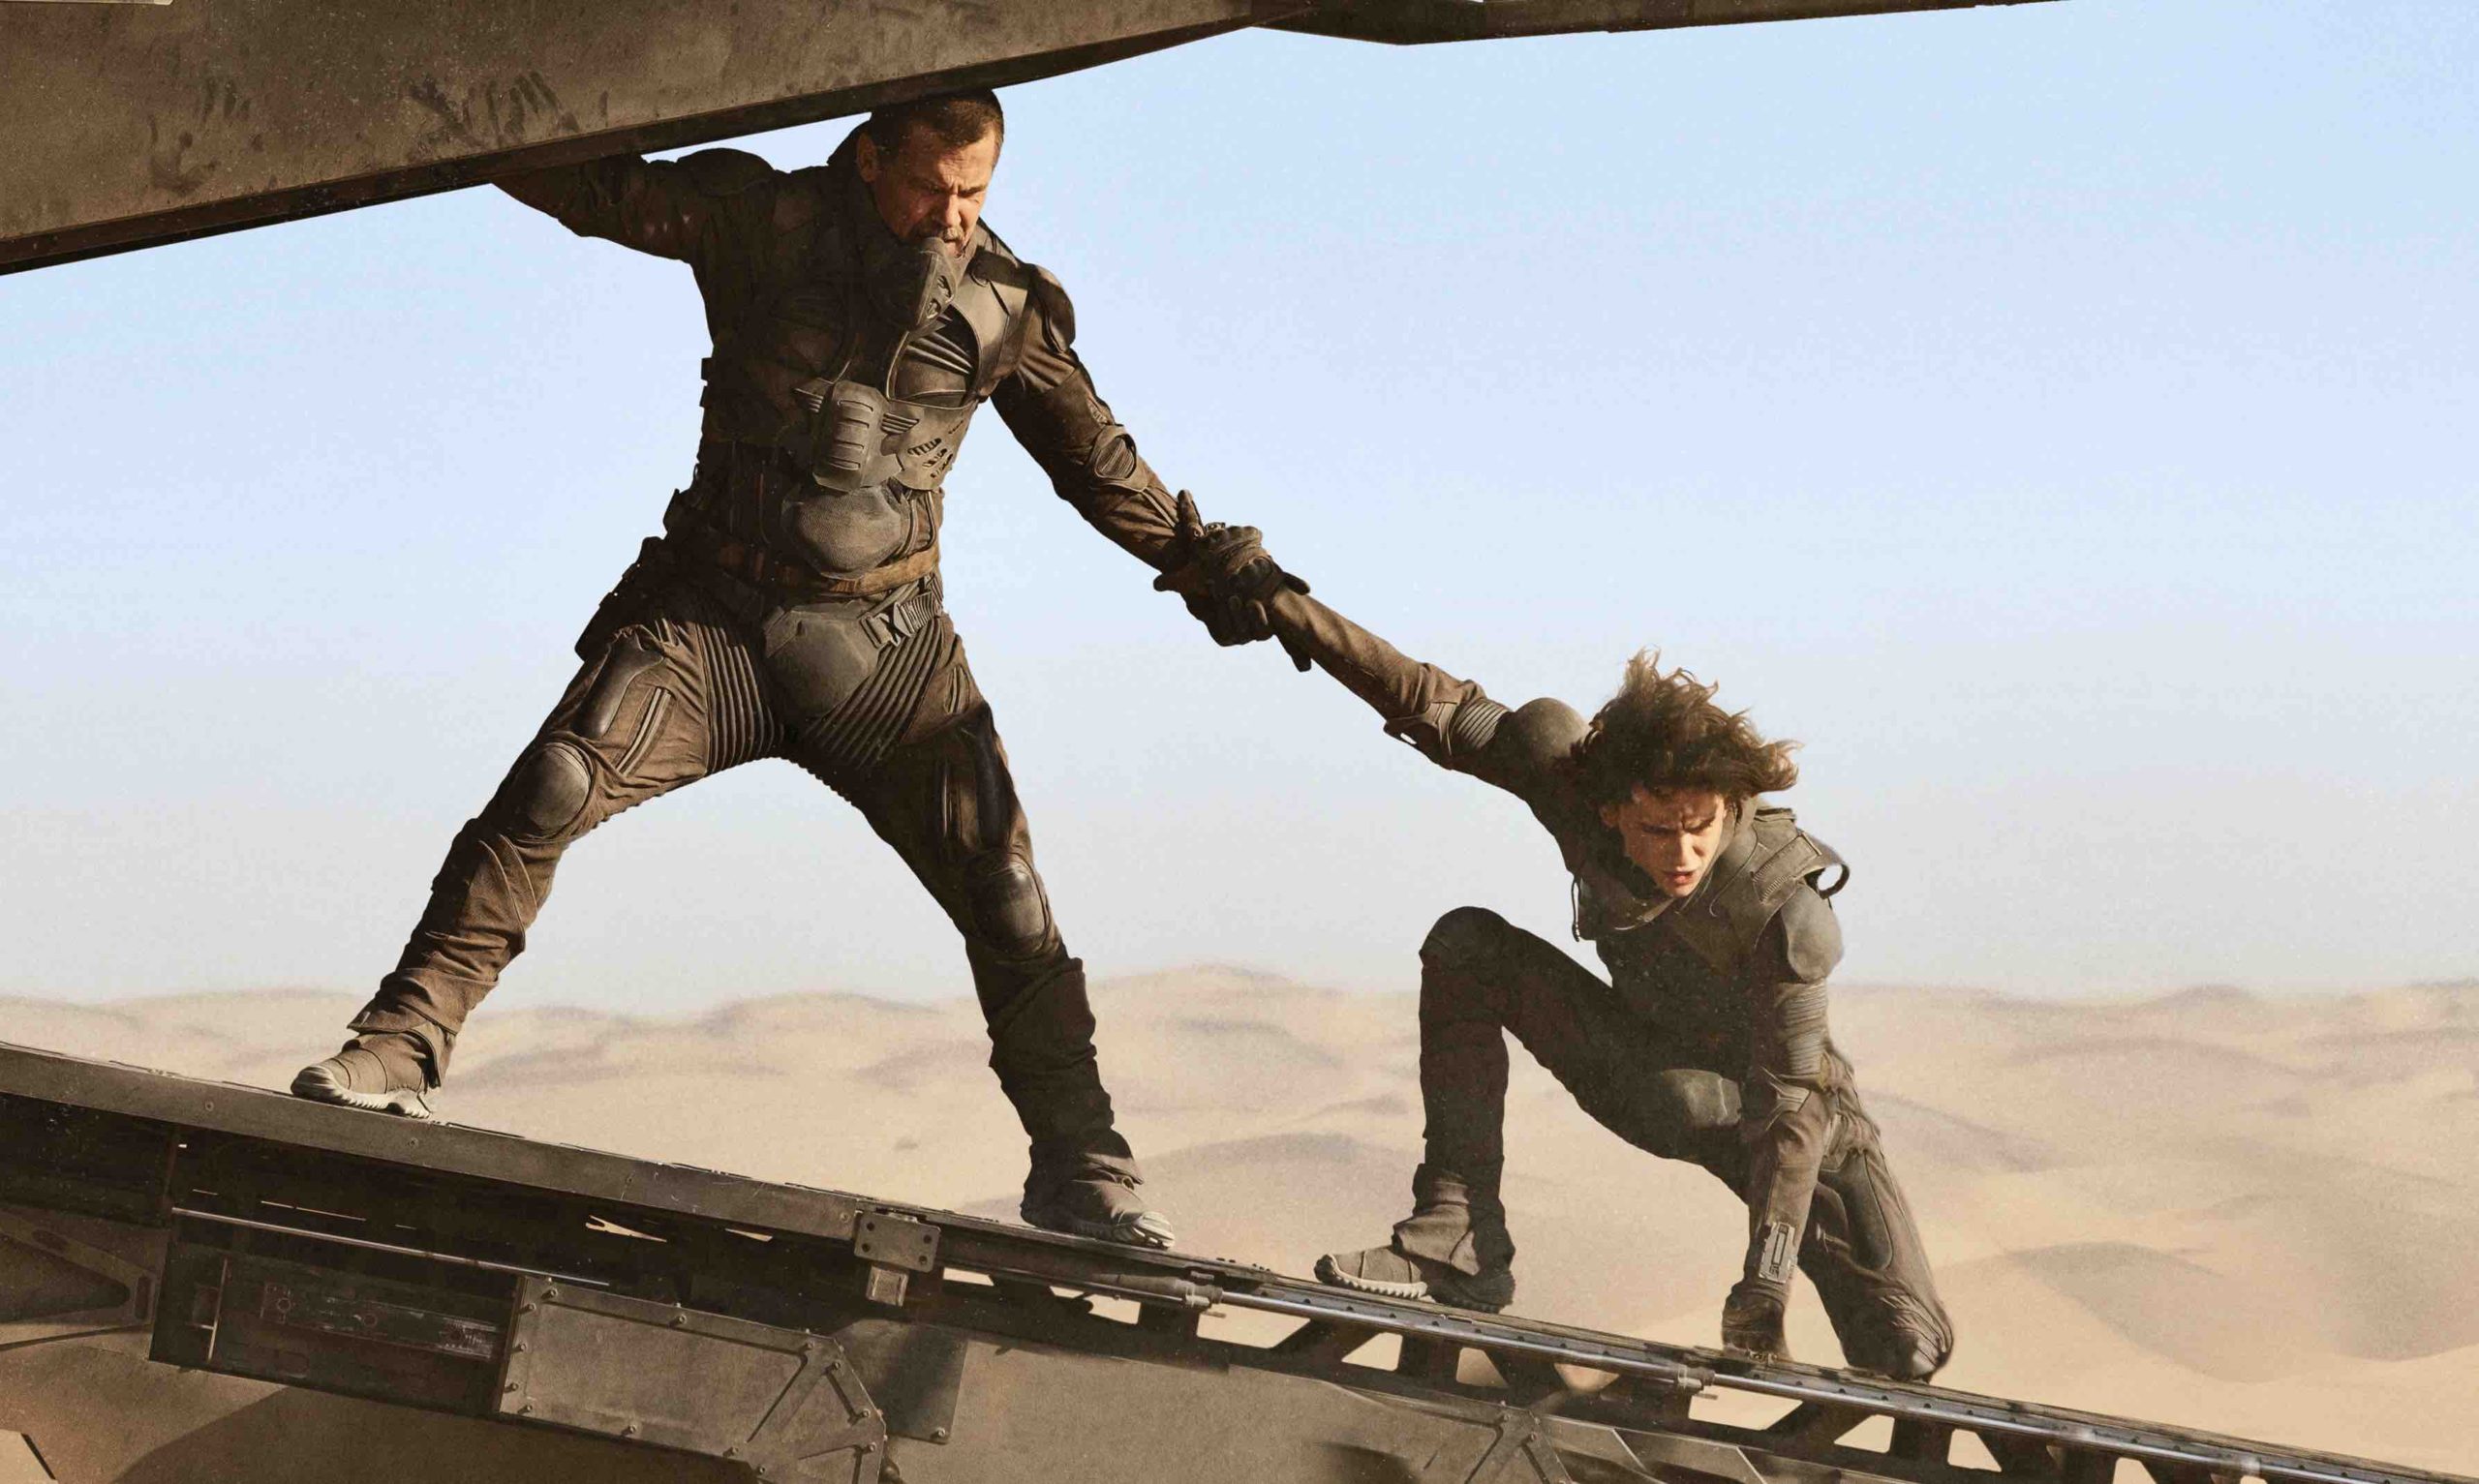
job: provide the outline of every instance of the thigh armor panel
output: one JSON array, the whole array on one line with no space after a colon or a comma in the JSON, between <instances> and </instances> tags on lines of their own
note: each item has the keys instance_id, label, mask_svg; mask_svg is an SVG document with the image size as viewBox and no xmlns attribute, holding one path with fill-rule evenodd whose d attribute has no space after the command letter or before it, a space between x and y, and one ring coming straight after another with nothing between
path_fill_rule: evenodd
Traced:
<instances>
[{"instance_id":1,"label":"thigh armor panel","mask_svg":"<svg viewBox=\"0 0 2479 1484\"><path fill-rule=\"evenodd\" d=\"M941 819L942 834L952 859L966 859L1011 846L1021 823L1021 807L986 704L982 704L939 742L946 755Z\"/></svg>"},{"instance_id":2,"label":"thigh armor panel","mask_svg":"<svg viewBox=\"0 0 2479 1484\"><path fill-rule=\"evenodd\" d=\"M770 686L792 732L794 758L833 787L876 768L920 713L937 678L957 667L961 647L938 602L934 579L898 590L891 600L836 602L781 611L766 624L766 661Z\"/></svg>"},{"instance_id":3,"label":"thigh armor panel","mask_svg":"<svg viewBox=\"0 0 2479 1484\"><path fill-rule=\"evenodd\" d=\"M611 735L620 720L622 709L638 678L661 664L659 655L638 631L630 631L615 639L606 649L601 667L574 721L573 730L585 739L601 740Z\"/></svg>"},{"instance_id":4,"label":"thigh armor panel","mask_svg":"<svg viewBox=\"0 0 2479 1484\"><path fill-rule=\"evenodd\" d=\"M864 620L872 604L850 600L816 603L781 609L769 616L761 628L765 670L779 711L795 729L840 709L873 674L885 646Z\"/></svg>"}]
</instances>

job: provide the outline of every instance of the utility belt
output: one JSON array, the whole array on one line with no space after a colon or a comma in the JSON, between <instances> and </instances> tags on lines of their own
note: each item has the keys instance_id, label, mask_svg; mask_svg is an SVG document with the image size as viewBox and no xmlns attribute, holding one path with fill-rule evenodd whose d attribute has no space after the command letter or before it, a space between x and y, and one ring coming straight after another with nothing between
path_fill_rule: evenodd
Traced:
<instances>
[{"instance_id":1,"label":"utility belt","mask_svg":"<svg viewBox=\"0 0 2479 1484\"><path fill-rule=\"evenodd\" d=\"M756 544L729 536L694 520L667 523L667 543L693 560L723 573L771 599L777 606L882 595L931 575L938 567L939 548L934 538L929 547L861 574L826 575Z\"/></svg>"},{"instance_id":2,"label":"utility belt","mask_svg":"<svg viewBox=\"0 0 2479 1484\"><path fill-rule=\"evenodd\" d=\"M938 546L934 536L926 548L864 572L829 574L731 530L763 528L777 500L789 494L815 495L809 482L775 444L712 437L700 440L697 467L689 487L675 495L663 520L670 542L682 557L721 572L780 605L879 596L930 575L937 566Z\"/></svg>"},{"instance_id":3,"label":"utility belt","mask_svg":"<svg viewBox=\"0 0 2479 1484\"><path fill-rule=\"evenodd\" d=\"M638 556L601 603L575 646L581 657L591 656L620 627L638 619L665 584L681 584L716 605L723 614L753 627L763 624L774 610L811 601L758 588L724 567L689 555L680 534L645 539ZM821 601L848 601L857 613L850 621L880 651L899 643L930 624L942 611L942 585L935 570L925 570L874 595L839 594Z\"/></svg>"}]
</instances>

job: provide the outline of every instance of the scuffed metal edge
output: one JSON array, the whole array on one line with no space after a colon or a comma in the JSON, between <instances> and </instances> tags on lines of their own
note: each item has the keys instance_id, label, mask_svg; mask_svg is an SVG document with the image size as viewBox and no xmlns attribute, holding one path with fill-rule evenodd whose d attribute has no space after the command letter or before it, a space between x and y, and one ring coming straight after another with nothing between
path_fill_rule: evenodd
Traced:
<instances>
[{"instance_id":1,"label":"scuffed metal edge","mask_svg":"<svg viewBox=\"0 0 2479 1484\"><path fill-rule=\"evenodd\" d=\"M161 212L145 213L0 240L0 276L454 190L515 174L623 153L661 152L846 116L928 94L968 87L1003 87L1076 72L1263 23L1260 15L910 76L829 93L804 95L558 139L514 149L419 165Z\"/></svg>"}]
</instances>

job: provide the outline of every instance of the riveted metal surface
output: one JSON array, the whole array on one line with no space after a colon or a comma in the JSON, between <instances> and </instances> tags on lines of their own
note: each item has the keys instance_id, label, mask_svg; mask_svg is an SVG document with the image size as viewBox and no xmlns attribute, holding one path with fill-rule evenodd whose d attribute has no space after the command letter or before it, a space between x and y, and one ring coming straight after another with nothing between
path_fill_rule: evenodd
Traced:
<instances>
[{"instance_id":1,"label":"riveted metal surface","mask_svg":"<svg viewBox=\"0 0 2479 1484\"><path fill-rule=\"evenodd\" d=\"M171 1365L428 1407L479 1412L498 1368L506 1303L505 1292L489 1293L353 1273L256 1256L184 1239L175 1231L149 1358Z\"/></svg>"},{"instance_id":2,"label":"riveted metal surface","mask_svg":"<svg viewBox=\"0 0 2479 1484\"><path fill-rule=\"evenodd\" d=\"M936 1227L897 1213L878 1211L864 1214L857 1219L853 1242L854 1254L866 1261L926 1273L934 1270L937 1264L938 1235Z\"/></svg>"},{"instance_id":3,"label":"riveted metal surface","mask_svg":"<svg viewBox=\"0 0 2479 1484\"><path fill-rule=\"evenodd\" d=\"M750 1464L773 1479L826 1455L848 1452L861 1478L875 1478L886 1437L885 1423L842 1347L824 1336L541 1280L520 1281L505 1375L495 1402L499 1415Z\"/></svg>"},{"instance_id":4,"label":"riveted metal surface","mask_svg":"<svg viewBox=\"0 0 2479 1484\"><path fill-rule=\"evenodd\" d=\"M876 1403L890 1434L932 1442L946 1442L952 1436L960 1394L964 1384L969 1341L964 1333L944 1326L887 1318L858 1319L835 1331L834 1336Z\"/></svg>"}]
</instances>

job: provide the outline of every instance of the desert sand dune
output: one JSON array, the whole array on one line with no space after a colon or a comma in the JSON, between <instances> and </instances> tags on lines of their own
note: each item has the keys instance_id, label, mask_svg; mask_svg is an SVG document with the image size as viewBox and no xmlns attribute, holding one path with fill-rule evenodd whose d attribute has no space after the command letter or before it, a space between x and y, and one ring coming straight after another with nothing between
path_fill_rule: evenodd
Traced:
<instances>
[{"instance_id":1,"label":"desert sand dune","mask_svg":"<svg viewBox=\"0 0 2479 1484\"><path fill-rule=\"evenodd\" d=\"M1858 986L1837 993L1836 1024L1920 1216L1961 1335L1951 1384L2463 1471L2479 1470L2479 984L2279 1001L2214 986L2143 1002L2033 1002L1975 992ZM1005 1217L1014 1211L1022 1140L989 1075L977 1011L964 1000L924 1006L817 993L750 1000L689 1018L643 1019L580 1009L493 1005L461 1043L443 1111L457 1120L564 1141ZM1412 999L1329 992L1241 969L1208 968L1117 980L1098 986L1105 1064L1126 1126L1189 1249L1302 1273L1318 1251L1380 1241L1402 1211L1421 1133ZM1510 1105L1508 1194L1525 1313L1679 1342L1708 1344L1740 1251L1742 1212L1732 1195L1699 1169L1651 1159L1597 1128L1518 1051ZM92 1007L0 999L0 1040L274 1087L337 1040L352 995L276 990L257 995L183 995ZM1803 1287L1790 1333L1803 1357L1833 1359L1830 1328Z\"/></svg>"}]
</instances>

